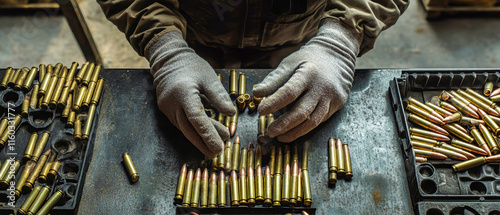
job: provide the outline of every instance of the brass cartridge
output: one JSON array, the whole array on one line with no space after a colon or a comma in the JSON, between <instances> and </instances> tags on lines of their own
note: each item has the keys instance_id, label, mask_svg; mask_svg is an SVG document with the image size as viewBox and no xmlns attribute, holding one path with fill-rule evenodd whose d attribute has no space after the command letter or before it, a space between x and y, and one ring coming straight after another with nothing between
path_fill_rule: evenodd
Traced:
<instances>
[{"instance_id":1,"label":"brass cartridge","mask_svg":"<svg viewBox=\"0 0 500 215\"><path fill-rule=\"evenodd\" d=\"M230 80L229 93L232 98L235 98L238 94L237 89L238 91L237 84L237 71L233 69L233 70L230 71Z\"/></svg>"},{"instance_id":2,"label":"brass cartridge","mask_svg":"<svg viewBox=\"0 0 500 215\"><path fill-rule=\"evenodd\" d=\"M289 204L293 206L295 206L297 203L297 192L298 184L299 169L297 161L294 161L293 164L292 169L291 180L290 191Z\"/></svg>"},{"instance_id":3,"label":"brass cartridge","mask_svg":"<svg viewBox=\"0 0 500 215\"><path fill-rule=\"evenodd\" d=\"M488 153L484 150L483 149L473 145L456 139L452 139L451 144L453 146L461 149L466 151L482 155L488 155ZM483 142L484 140L484 139L482 140ZM482 139L482 137L480 138ZM477 132L477 129L476 130Z\"/></svg>"},{"instance_id":4,"label":"brass cartridge","mask_svg":"<svg viewBox=\"0 0 500 215\"><path fill-rule=\"evenodd\" d=\"M269 146L270 152L270 157L269 164L268 164L270 169L271 175L274 175L275 160L276 156L276 147L274 145L270 145L272 146Z\"/></svg>"},{"instance_id":5,"label":"brass cartridge","mask_svg":"<svg viewBox=\"0 0 500 215\"><path fill-rule=\"evenodd\" d=\"M250 141L248 148L248 156L247 154L248 159L247 164L246 164L248 168L254 168L255 159L255 155L253 143L251 142Z\"/></svg>"},{"instance_id":6,"label":"brass cartridge","mask_svg":"<svg viewBox=\"0 0 500 215\"><path fill-rule=\"evenodd\" d=\"M338 164L337 170L337 174L342 175L343 175L346 173L345 168L345 159L344 154L345 156L343 149L342 144L339 138L337 138L335 143L337 155L337 166Z\"/></svg>"},{"instance_id":7,"label":"brass cartridge","mask_svg":"<svg viewBox=\"0 0 500 215\"><path fill-rule=\"evenodd\" d=\"M480 100L467 92L464 91L459 89L458 91L457 89L457 93L462 97L473 104L474 105L480 109L487 112L487 113L495 116L499 116L499 113L497 112L489 105ZM489 102L491 102L490 100Z\"/></svg>"},{"instance_id":8,"label":"brass cartridge","mask_svg":"<svg viewBox=\"0 0 500 215\"><path fill-rule=\"evenodd\" d=\"M189 207L190 205L192 193L193 188L194 176L194 171L193 169L189 169L187 175L186 185L184 191L184 195L182 201L182 206L185 207Z\"/></svg>"},{"instance_id":9,"label":"brass cartridge","mask_svg":"<svg viewBox=\"0 0 500 215\"><path fill-rule=\"evenodd\" d=\"M51 165L51 166L47 175L47 181L52 182L50 181L54 181L57 177L57 173L59 170L62 164L61 163L59 160L54 160Z\"/></svg>"},{"instance_id":10,"label":"brass cartridge","mask_svg":"<svg viewBox=\"0 0 500 215\"><path fill-rule=\"evenodd\" d=\"M274 167L274 175L279 174L281 175L282 173L283 163L283 159L282 148L280 145L277 149L276 161Z\"/></svg>"},{"instance_id":11,"label":"brass cartridge","mask_svg":"<svg viewBox=\"0 0 500 215\"><path fill-rule=\"evenodd\" d=\"M39 88L39 84L34 84L33 86L32 93L30 99L30 105L29 103L30 108L35 109L37 108L38 100L38 94Z\"/></svg>"},{"instance_id":12,"label":"brass cartridge","mask_svg":"<svg viewBox=\"0 0 500 215\"><path fill-rule=\"evenodd\" d=\"M13 178L17 172L21 165L20 161L16 159L12 165L12 160L7 159L3 164L1 169L0 170L0 185L2 185L4 187L8 187L10 182ZM13 168L14 170L11 169Z\"/></svg>"},{"instance_id":13,"label":"brass cartridge","mask_svg":"<svg viewBox=\"0 0 500 215\"><path fill-rule=\"evenodd\" d=\"M264 173L264 206L268 207L272 205L272 188L273 190L272 181L271 172L269 166L266 166Z\"/></svg>"},{"instance_id":14,"label":"brass cartridge","mask_svg":"<svg viewBox=\"0 0 500 215\"><path fill-rule=\"evenodd\" d=\"M44 64L40 64L39 66L39 70L38 81L41 83L43 80L45 73L46 75L47 70L47 66Z\"/></svg>"},{"instance_id":15,"label":"brass cartridge","mask_svg":"<svg viewBox=\"0 0 500 215\"><path fill-rule=\"evenodd\" d=\"M247 158L248 154L247 152L247 148L242 148L241 151L240 161L240 165L239 167L240 169L243 168L246 170L247 168Z\"/></svg>"},{"instance_id":16,"label":"brass cartridge","mask_svg":"<svg viewBox=\"0 0 500 215\"><path fill-rule=\"evenodd\" d=\"M93 94L90 104L97 104L99 101L100 97L102 93L104 83L104 79L103 78L99 78L101 79L98 79L96 89L94 93Z\"/></svg>"},{"instance_id":17,"label":"brass cartridge","mask_svg":"<svg viewBox=\"0 0 500 215\"><path fill-rule=\"evenodd\" d=\"M35 149L36 142L38 138L38 134L35 132L34 131L31 135L26 148L25 151L23 158L30 159L31 159L32 156L34 152L34 147Z\"/></svg>"},{"instance_id":18,"label":"brass cartridge","mask_svg":"<svg viewBox=\"0 0 500 215\"><path fill-rule=\"evenodd\" d=\"M182 166L179 174L176 192L174 199L174 202L181 205L183 197L186 181L187 170L187 166L186 164L182 164L184 165Z\"/></svg>"},{"instance_id":19,"label":"brass cartridge","mask_svg":"<svg viewBox=\"0 0 500 215\"><path fill-rule=\"evenodd\" d=\"M436 117L428 112L415 106L409 104L406 108L408 111L421 117L433 123L440 125L445 125L444 120L439 119L441 118Z\"/></svg>"},{"instance_id":20,"label":"brass cartridge","mask_svg":"<svg viewBox=\"0 0 500 215\"><path fill-rule=\"evenodd\" d=\"M46 109L47 109L55 90L58 80L58 76L53 73L48 86L45 94L42 100L41 104L41 108ZM41 93L40 91L39 94Z\"/></svg>"},{"instance_id":21,"label":"brass cartridge","mask_svg":"<svg viewBox=\"0 0 500 215\"><path fill-rule=\"evenodd\" d=\"M217 194L218 190L217 185L217 176L215 172L212 172L209 181L209 190L208 203L208 207L212 208L216 208L217 206Z\"/></svg>"},{"instance_id":22,"label":"brass cartridge","mask_svg":"<svg viewBox=\"0 0 500 215\"><path fill-rule=\"evenodd\" d=\"M42 207L43 203L46 199L48 196L50 192L50 187L46 185L44 186L43 186L33 202L29 208L28 213L30 215L32 215L37 214L38 210Z\"/></svg>"},{"instance_id":23,"label":"brass cartridge","mask_svg":"<svg viewBox=\"0 0 500 215\"><path fill-rule=\"evenodd\" d=\"M21 74L22 70L20 69L16 69L18 70L15 70L11 76L8 83L8 86L13 87L15 86L17 80Z\"/></svg>"},{"instance_id":24,"label":"brass cartridge","mask_svg":"<svg viewBox=\"0 0 500 215\"><path fill-rule=\"evenodd\" d=\"M348 180L350 180L353 176L351 160L350 151L348 145L348 143L343 143L344 160L345 162L345 178Z\"/></svg>"},{"instance_id":25,"label":"brass cartridge","mask_svg":"<svg viewBox=\"0 0 500 215\"><path fill-rule=\"evenodd\" d=\"M49 149L43 154L42 155L36 164L36 165L26 180L22 189L23 193L27 193L31 191L33 188L35 182L38 177L38 176L46 162L51 152L51 150Z\"/></svg>"},{"instance_id":26,"label":"brass cartridge","mask_svg":"<svg viewBox=\"0 0 500 215\"><path fill-rule=\"evenodd\" d=\"M231 136L233 136L235 133L237 127L239 114L237 110L234 115L230 118L229 131ZM235 104L235 109L237 109L236 105Z\"/></svg>"},{"instance_id":27,"label":"brass cartridge","mask_svg":"<svg viewBox=\"0 0 500 215\"><path fill-rule=\"evenodd\" d=\"M309 147L309 143L307 140L306 142L304 142L303 146L302 165L302 169L307 170L308 164L308 157Z\"/></svg>"},{"instance_id":28,"label":"brass cartridge","mask_svg":"<svg viewBox=\"0 0 500 215\"><path fill-rule=\"evenodd\" d=\"M24 202L18 212L21 214L27 214L30 206L31 206L35 199L39 193L41 189L41 187L39 186L35 186L33 190L32 190L30 194Z\"/></svg>"},{"instance_id":29,"label":"brass cartridge","mask_svg":"<svg viewBox=\"0 0 500 215\"><path fill-rule=\"evenodd\" d=\"M83 78L85 75L87 71L89 64L88 62L87 62L83 64L81 68L77 74L77 75L74 80L78 83L80 83Z\"/></svg>"},{"instance_id":30,"label":"brass cartridge","mask_svg":"<svg viewBox=\"0 0 500 215\"><path fill-rule=\"evenodd\" d=\"M240 72L239 75L239 83L238 81L239 85L237 86L239 86L238 91L240 96L246 94L246 78L245 74Z\"/></svg>"},{"instance_id":31,"label":"brass cartridge","mask_svg":"<svg viewBox=\"0 0 500 215\"><path fill-rule=\"evenodd\" d=\"M30 70L27 68L25 67L21 69L21 71L18 76L14 83L13 89L16 90L21 90L21 88L26 78L27 77Z\"/></svg>"},{"instance_id":32,"label":"brass cartridge","mask_svg":"<svg viewBox=\"0 0 500 215\"><path fill-rule=\"evenodd\" d=\"M225 164L224 163L226 172L230 172L232 168L232 164L233 160L232 158L233 152L232 153L233 147L233 146L231 142L230 141L226 141L225 148L224 147Z\"/></svg>"},{"instance_id":33,"label":"brass cartridge","mask_svg":"<svg viewBox=\"0 0 500 215\"><path fill-rule=\"evenodd\" d=\"M282 178L280 173L275 173L273 177L273 182L274 186L273 187L273 207L279 207L281 206L282 182Z\"/></svg>"},{"instance_id":34,"label":"brass cartridge","mask_svg":"<svg viewBox=\"0 0 500 215\"><path fill-rule=\"evenodd\" d=\"M80 108L83 101L85 94L86 96L87 90L87 86L81 86L78 90L78 91L75 95L73 99L73 111L79 111Z\"/></svg>"},{"instance_id":35,"label":"brass cartridge","mask_svg":"<svg viewBox=\"0 0 500 215\"><path fill-rule=\"evenodd\" d=\"M260 166L262 166L262 152L261 145L257 144L255 152L255 165L254 165L255 167Z\"/></svg>"},{"instance_id":36,"label":"brass cartridge","mask_svg":"<svg viewBox=\"0 0 500 215\"><path fill-rule=\"evenodd\" d=\"M479 110L479 114L485 123L493 131L496 136L500 134L500 126L488 115L482 110Z\"/></svg>"},{"instance_id":37,"label":"brass cartridge","mask_svg":"<svg viewBox=\"0 0 500 215\"><path fill-rule=\"evenodd\" d=\"M198 207L198 203L200 198L201 178L201 171L199 167L196 171L194 179L194 183L191 196L190 206L193 207Z\"/></svg>"},{"instance_id":38,"label":"brass cartridge","mask_svg":"<svg viewBox=\"0 0 500 215\"><path fill-rule=\"evenodd\" d=\"M95 69L95 65L94 63L90 63L86 72L81 81L82 84L86 86L89 84L91 78L93 73L94 73Z\"/></svg>"},{"instance_id":39,"label":"brass cartridge","mask_svg":"<svg viewBox=\"0 0 500 215\"><path fill-rule=\"evenodd\" d=\"M139 179L139 175L131 158L129 154L128 153L124 153L122 157L126 168L130 178L131 182L134 183L138 181Z\"/></svg>"},{"instance_id":40,"label":"brass cartridge","mask_svg":"<svg viewBox=\"0 0 500 215\"><path fill-rule=\"evenodd\" d=\"M484 125L480 124L479 126L479 130L480 130L486 142L489 147L490 151L492 154L496 154L500 152L496 140L488 129Z\"/></svg>"},{"instance_id":41,"label":"brass cartridge","mask_svg":"<svg viewBox=\"0 0 500 215\"><path fill-rule=\"evenodd\" d=\"M449 111L439 106L434 104L435 103L427 102L424 104L426 105L433 109L442 116L445 117L452 115L453 114Z\"/></svg>"},{"instance_id":42,"label":"brass cartridge","mask_svg":"<svg viewBox=\"0 0 500 215\"><path fill-rule=\"evenodd\" d=\"M37 162L39 158L43 152L44 149L48 141L50 136L50 132L48 131L44 131L41 136L38 140L38 142L34 150L33 155L30 159L36 162Z\"/></svg>"},{"instance_id":43,"label":"brass cartridge","mask_svg":"<svg viewBox=\"0 0 500 215\"><path fill-rule=\"evenodd\" d=\"M36 214L39 215L44 215L48 214L57 203L63 196L64 194L61 190L57 190L47 201L40 209Z\"/></svg>"},{"instance_id":44,"label":"brass cartridge","mask_svg":"<svg viewBox=\"0 0 500 215\"><path fill-rule=\"evenodd\" d=\"M457 172L472 168L478 166L482 165L482 164L486 163L486 157L478 157L473 159L458 163L453 165L452 168Z\"/></svg>"},{"instance_id":45,"label":"brass cartridge","mask_svg":"<svg viewBox=\"0 0 500 215\"><path fill-rule=\"evenodd\" d=\"M29 106L30 100L26 99L24 101L23 99L21 111L21 116L26 118L27 116L28 118Z\"/></svg>"},{"instance_id":46,"label":"brass cartridge","mask_svg":"<svg viewBox=\"0 0 500 215\"><path fill-rule=\"evenodd\" d=\"M14 72L13 68L12 67L8 67L6 70L4 75L0 83L0 90L6 89L7 87L7 85L10 79L10 77Z\"/></svg>"},{"instance_id":47,"label":"brass cartridge","mask_svg":"<svg viewBox=\"0 0 500 215\"><path fill-rule=\"evenodd\" d=\"M471 136L464 132L449 124L447 124L443 126L445 130L446 130L452 134L458 137L466 142L470 143L473 142L474 139Z\"/></svg>"},{"instance_id":48,"label":"brass cartridge","mask_svg":"<svg viewBox=\"0 0 500 215\"><path fill-rule=\"evenodd\" d=\"M42 183L45 183L47 180L47 176L50 171L51 167L55 160L57 155L55 152L52 152L49 157L38 177L38 181Z\"/></svg>"},{"instance_id":49,"label":"brass cartridge","mask_svg":"<svg viewBox=\"0 0 500 215\"><path fill-rule=\"evenodd\" d=\"M235 170L235 171L239 170L239 166L240 150L241 150L240 145L240 140L239 136L236 136L234 140L233 149L232 159L231 170Z\"/></svg>"},{"instance_id":50,"label":"brass cartridge","mask_svg":"<svg viewBox=\"0 0 500 215\"><path fill-rule=\"evenodd\" d=\"M480 132L476 127L472 126L469 129L471 134L474 138L479 147L484 150L487 154L487 155L491 155L491 152L488 145Z\"/></svg>"},{"instance_id":51,"label":"brass cartridge","mask_svg":"<svg viewBox=\"0 0 500 215\"><path fill-rule=\"evenodd\" d=\"M447 158L447 156L443 154L435 152L428 151L426 150L418 149L414 148L413 150L416 156L420 157L424 157L427 158L443 160Z\"/></svg>"},{"instance_id":52,"label":"brass cartridge","mask_svg":"<svg viewBox=\"0 0 500 215\"><path fill-rule=\"evenodd\" d=\"M250 206L254 206L256 203L256 190L254 169L252 168L248 168L247 182L248 194L248 205Z\"/></svg>"},{"instance_id":53,"label":"brass cartridge","mask_svg":"<svg viewBox=\"0 0 500 215\"><path fill-rule=\"evenodd\" d=\"M462 116L461 121L460 119L460 124L465 126L476 125L482 124L486 123L482 120L469 117Z\"/></svg>"},{"instance_id":54,"label":"brass cartridge","mask_svg":"<svg viewBox=\"0 0 500 215\"><path fill-rule=\"evenodd\" d=\"M240 204L243 205L247 205L248 203L248 190L247 181L246 170L242 168L241 168L239 172L239 178L240 196Z\"/></svg>"},{"instance_id":55,"label":"brass cartridge","mask_svg":"<svg viewBox=\"0 0 500 215\"><path fill-rule=\"evenodd\" d=\"M284 168L283 180L282 187L281 204L284 206L289 204L290 192L290 184L291 176L290 165L288 164L286 164Z\"/></svg>"},{"instance_id":56,"label":"brass cartridge","mask_svg":"<svg viewBox=\"0 0 500 215\"><path fill-rule=\"evenodd\" d=\"M76 115L75 111L71 110L69 113L68 118L67 116L66 127L72 128L70 127L74 127L74 122L76 119Z\"/></svg>"},{"instance_id":57,"label":"brass cartridge","mask_svg":"<svg viewBox=\"0 0 500 215\"><path fill-rule=\"evenodd\" d=\"M337 163L338 161L337 154L335 146L335 139L332 137L330 137L328 141L328 159L329 173L335 172L336 173L338 169L337 168L338 164ZM329 179L330 184L335 184L336 180L336 177L333 182L332 179L332 178Z\"/></svg>"},{"instance_id":58,"label":"brass cartridge","mask_svg":"<svg viewBox=\"0 0 500 215\"><path fill-rule=\"evenodd\" d=\"M446 110L453 113L458 112L458 109L454 106L451 104L447 102L441 101L440 103L440 107L441 107Z\"/></svg>"},{"instance_id":59,"label":"brass cartridge","mask_svg":"<svg viewBox=\"0 0 500 215\"><path fill-rule=\"evenodd\" d=\"M88 118L86 120L85 124L83 128L82 137L83 140L87 140L89 137L91 130L93 122L93 120L95 115L96 105L93 104L89 106L88 114Z\"/></svg>"},{"instance_id":60,"label":"brass cartridge","mask_svg":"<svg viewBox=\"0 0 500 215\"><path fill-rule=\"evenodd\" d=\"M444 135L434 132L417 128L411 128L409 129L410 135L423 137L435 140L442 141L449 141L450 139L450 138Z\"/></svg>"},{"instance_id":61,"label":"brass cartridge","mask_svg":"<svg viewBox=\"0 0 500 215\"><path fill-rule=\"evenodd\" d=\"M231 205L233 206L237 206L241 205L239 203L240 200L238 180L236 172L234 171L235 170L231 171L230 183L231 189Z\"/></svg>"},{"instance_id":62,"label":"brass cartridge","mask_svg":"<svg viewBox=\"0 0 500 215\"><path fill-rule=\"evenodd\" d=\"M69 116L71 111L72 110L71 105L65 105L63 110L61 116L63 119L68 119ZM72 94L70 94L70 96L69 94L65 103L66 104L71 104L72 102Z\"/></svg>"},{"instance_id":63,"label":"brass cartridge","mask_svg":"<svg viewBox=\"0 0 500 215\"><path fill-rule=\"evenodd\" d=\"M268 142L267 133L266 120L266 116L264 115L260 115L258 119L258 142L261 143L266 143Z\"/></svg>"},{"instance_id":64,"label":"brass cartridge","mask_svg":"<svg viewBox=\"0 0 500 215\"><path fill-rule=\"evenodd\" d=\"M444 129L418 116L413 114L409 114L408 118L411 122L416 124L426 129L445 135L449 135L449 133Z\"/></svg>"},{"instance_id":65,"label":"brass cartridge","mask_svg":"<svg viewBox=\"0 0 500 215\"><path fill-rule=\"evenodd\" d=\"M29 90L34 81L38 71L37 67L32 67L32 68L29 72L24 80L23 85L22 83L21 88L25 91Z\"/></svg>"},{"instance_id":66,"label":"brass cartridge","mask_svg":"<svg viewBox=\"0 0 500 215\"><path fill-rule=\"evenodd\" d=\"M313 202L312 201L311 187L310 185L309 174L307 169L302 169L302 176L304 195L304 201L303 205L306 207L310 207L311 206Z\"/></svg>"},{"instance_id":67,"label":"brass cartridge","mask_svg":"<svg viewBox=\"0 0 500 215\"><path fill-rule=\"evenodd\" d=\"M50 100L49 105L53 109L57 107L57 103L62 93L63 88L66 81L66 79L68 71L67 67L64 66L62 72L59 77L56 84L53 94Z\"/></svg>"},{"instance_id":68,"label":"brass cartridge","mask_svg":"<svg viewBox=\"0 0 500 215\"><path fill-rule=\"evenodd\" d=\"M220 173L218 181L218 206L221 207L225 207L226 205L226 191L225 180L225 176L224 171L220 171Z\"/></svg>"},{"instance_id":69,"label":"brass cartridge","mask_svg":"<svg viewBox=\"0 0 500 215\"><path fill-rule=\"evenodd\" d=\"M302 171L300 167L298 169L298 173L297 190L297 205L301 205L303 201L303 192L302 175Z\"/></svg>"},{"instance_id":70,"label":"brass cartridge","mask_svg":"<svg viewBox=\"0 0 500 215\"><path fill-rule=\"evenodd\" d=\"M486 96L490 96L490 95L493 90L493 88L494 86L492 82L486 82L484 86L483 94Z\"/></svg>"},{"instance_id":71,"label":"brass cartridge","mask_svg":"<svg viewBox=\"0 0 500 215\"><path fill-rule=\"evenodd\" d=\"M257 165L256 167L255 182L255 199L257 204L262 204L264 201L264 179L261 165Z\"/></svg>"},{"instance_id":72,"label":"brass cartridge","mask_svg":"<svg viewBox=\"0 0 500 215\"><path fill-rule=\"evenodd\" d=\"M222 170L223 172L225 165L226 161L225 160L224 152L222 152L216 157L218 157L217 162L217 168L218 170Z\"/></svg>"},{"instance_id":73,"label":"brass cartridge","mask_svg":"<svg viewBox=\"0 0 500 215\"><path fill-rule=\"evenodd\" d=\"M74 139L78 141L81 140L82 135L81 124L82 124L80 120L78 119L76 119L74 123Z\"/></svg>"},{"instance_id":74,"label":"brass cartridge","mask_svg":"<svg viewBox=\"0 0 500 215\"><path fill-rule=\"evenodd\" d=\"M25 165L20 177L17 180L15 184L15 196L19 198L22 192L22 189L24 185L26 180L31 172L32 172L36 164L37 163L31 160L30 160Z\"/></svg>"},{"instance_id":75,"label":"brass cartridge","mask_svg":"<svg viewBox=\"0 0 500 215\"><path fill-rule=\"evenodd\" d=\"M408 104L413 105L427 112L441 120L441 121L445 119L444 118L434 110L428 106L427 106L421 102L411 97L409 97L407 101Z\"/></svg>"}]
</instances>

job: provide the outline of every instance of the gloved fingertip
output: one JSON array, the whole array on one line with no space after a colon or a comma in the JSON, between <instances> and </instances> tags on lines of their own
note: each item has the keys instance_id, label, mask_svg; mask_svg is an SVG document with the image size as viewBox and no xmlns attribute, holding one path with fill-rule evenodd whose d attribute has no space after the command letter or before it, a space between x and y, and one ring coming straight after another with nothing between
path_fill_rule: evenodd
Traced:
<instances>
[{"instance_id":1,"label":"gloved fingertip","mask_svg":"<svg viewBox=\"0 0 500 215\"><path fill-rule=\"evenodd\" d=\"M287 135L281 135L277 137L278 141L281 142L285 143L289 143L295 140L297 138L293 138Z\"/></svg>"}]
</instances>

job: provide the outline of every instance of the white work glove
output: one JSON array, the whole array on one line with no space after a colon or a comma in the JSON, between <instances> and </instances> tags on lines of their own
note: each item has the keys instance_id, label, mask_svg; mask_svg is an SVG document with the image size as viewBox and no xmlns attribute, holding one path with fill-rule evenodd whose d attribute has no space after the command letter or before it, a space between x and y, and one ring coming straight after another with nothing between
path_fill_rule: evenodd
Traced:
<instances>
[{"instance_id":1,"label":"white work glove","mask_svg":"<svg viewBox=\"0 0 500 215\"><path fill-rule=\"evenodd\" d=\"M340 109L345 105L353 81L356 57L358 53L361 40L360 36L355 35L354 30L347 26L333 21L326 20L322 24L316 36L312 39L299 50L282 60L279 66L273 71L259 84L253 90L253 95L259 97L268 97L259 104L258 110L261 115L272 113L277 111L297 100L293 107L273 122L268 128L268 136L277 138L281 142L290 142L304 135L329 118L332 114Z\"/></svg>"},{"instance_id":2,"label":"white work glove","mask_svg":"<svg viewBox=\"0 0 500 215\"><path fill-rule=\"evenodd\" d=\"M160 36L146 51L146 57L150 64L156 90L158 107L168 118L172 124L176 126L199 150L209 158L213 158L223 150L223 140L229 139L229 131L225 126L207 116L202 103L201 96L205 95L209 102L220 112L226 115L234 115L236 110L233 105L228 94L222 85L212 67L204 60L195 53L187 44L180 33L176 31L172 31Z\"/></svg>"}]
</instances>

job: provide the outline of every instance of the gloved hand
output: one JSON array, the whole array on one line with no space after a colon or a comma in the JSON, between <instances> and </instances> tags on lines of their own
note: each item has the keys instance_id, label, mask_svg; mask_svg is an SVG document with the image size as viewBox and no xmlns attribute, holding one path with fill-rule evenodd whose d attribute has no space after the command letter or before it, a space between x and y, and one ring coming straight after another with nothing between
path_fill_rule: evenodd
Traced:
<instances>
[{"instance_id":1,"label":"gloved hand","mask_svg":"<svg viewBox=\"0 0 500 215\"><path fill-rule=\"evenodd\" d=\"M187 44L180 33L176 31L171 31L159 37L153 43L146 51L146 57L150 63L151 70L156 88L158 107L179 130L204 154L209 158L213 158L223 150L223 140L229 139L229 131L224 125L208 117L205 113L201 98L202 94L205 95L209 102L220 112L226 115L233 115L236 111L230 99L228 94L223 87L216 74L209 64L195 53Z\"/></svg>"},{"instance_id":2,"label":"gloved hand","mask_svg":"<svg viewBox=\"0 0 500 215\"><path fill-rule=\"evenodd\" d=\"M279 66L273 71L259 84L253 90L253 96L268 97L259 104L258 110L261 115L273 113L297 100L293 107L268 126L268 136L277 138L280 142L290 142L307 133L326 120L335 112L344 106L347 100L353 80L356 59L361 41L361 36L355 34L353 29L345 25L333 21L325 20L322 24L316 36L312 39L299 50L282 60Z\"/></svg>"}]
</instances>

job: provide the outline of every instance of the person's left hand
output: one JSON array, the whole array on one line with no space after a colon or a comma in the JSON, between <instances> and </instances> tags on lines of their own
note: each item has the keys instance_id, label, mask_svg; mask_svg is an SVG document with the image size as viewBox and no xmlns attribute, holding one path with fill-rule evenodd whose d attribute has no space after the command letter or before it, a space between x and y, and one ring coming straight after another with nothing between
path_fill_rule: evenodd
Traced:
<instances>
[{"instance_id":1,"label":"person's left hand","mask_svg":"<svg viewBox=\"0 0 500 215\"><path fill-rule=\"evenodd\" d=\"M297 100L293 107L268 126L268 136L277 137L279 142L290 142L307 133L326 120L335 112L345 105L353 80L356 57L359 51L360 37L354 33L353 29L343 24L326 20L321 26L317 35L299 50L284 59L277 68L273 71L259 84L253 90L253 95L259 97L268 97L259 104L258 110L261 115L269 114L277 111Z\"/></svg>"}]
</instances>

